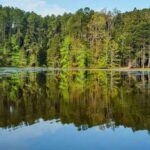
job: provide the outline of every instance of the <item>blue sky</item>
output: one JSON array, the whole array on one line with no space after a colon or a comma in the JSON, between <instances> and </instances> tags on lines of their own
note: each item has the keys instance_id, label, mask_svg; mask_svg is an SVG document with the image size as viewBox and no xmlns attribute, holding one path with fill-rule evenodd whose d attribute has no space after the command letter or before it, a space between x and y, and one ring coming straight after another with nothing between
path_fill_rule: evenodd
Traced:
<instances>
[{"instance_id":1,"label":"blue sky","mask_svg":"<svg viewBox=\"0 0 150 150\"><path fill-rule=\"evenodd\" d=\"M100 10L104 8L106 8L109 10L116 8L122 11L122 12L127 11L133 10L135 7L140 9L145 8L149 8L150 6L150 0L0 0L0 4L1 4L4 6L12 6L17 7L26 11L35 11L35 12L44 16L48 14L62 14L65 12L73 12L79 9L80 8L89 7L92 9L96 10Z\"/></svg>"}]
</instances>

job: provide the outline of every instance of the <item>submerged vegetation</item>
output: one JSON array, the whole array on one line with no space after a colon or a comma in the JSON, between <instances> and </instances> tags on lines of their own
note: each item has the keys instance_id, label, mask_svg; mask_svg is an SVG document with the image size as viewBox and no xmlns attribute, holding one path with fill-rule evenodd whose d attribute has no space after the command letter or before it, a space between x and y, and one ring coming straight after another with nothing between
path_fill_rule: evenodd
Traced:
<instances>
[{"instance_id":1,"label":"submerged vegetation","mask_svg":"<svg viewBox=\"0 0 150 150\"><path fill-rule=\"evenodd\" d=\"M25 12L20 9L0 6L0 66L15 66L19 67L32 66L45 66L55 68L97 68L130 67L146 68L150 68L150 9L139 10L135 9L133 11L122 13L116 10L112 12L104 10L96 12L87 8L78 10L76 13L66 13L61 16L55 16L55 15L43 17L33 12Z\"/></svg>"}]
</instances>

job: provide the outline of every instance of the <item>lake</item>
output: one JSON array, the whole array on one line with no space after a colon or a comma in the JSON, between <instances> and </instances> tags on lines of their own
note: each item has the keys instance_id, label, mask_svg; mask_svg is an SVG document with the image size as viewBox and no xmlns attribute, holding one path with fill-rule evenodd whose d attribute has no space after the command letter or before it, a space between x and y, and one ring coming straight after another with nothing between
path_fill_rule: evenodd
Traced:
<instances>
[{"instance_id":1,"label":"lake","mask_svg":"<svg viewBox=\"0 0 150 150\"><path fill-rule=\"evenodd\" d=\"M149 150L150 148L150 71L112 71L90 70L54 70L42 68L36 68L32 69L28 68L24 69L14 68L0 68L0 150L65 150L128 150Z\"/></svg>"}]
</instances>

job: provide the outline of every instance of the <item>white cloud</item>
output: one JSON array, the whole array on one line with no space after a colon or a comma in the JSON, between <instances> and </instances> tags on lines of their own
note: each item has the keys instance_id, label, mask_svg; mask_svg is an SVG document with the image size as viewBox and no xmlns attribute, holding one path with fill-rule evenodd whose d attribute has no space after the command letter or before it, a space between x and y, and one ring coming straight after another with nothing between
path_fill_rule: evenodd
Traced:
<instances>
[{"instance_id":1,"label":"white cloud","mask_svg":"<svg viewBox=\"0 0 150 150\"><path fill-rule=\"evenodd\" d=\"M56 15L60 14L64 14L62 13L66 12L66 10L58 5L56 4L52 4L54 5L49 4L44 0L3 0L2 3L3 6L11 6L19 8L26 11L33 11L43 16L54 14Z\"/></svg>"}]
</instances>

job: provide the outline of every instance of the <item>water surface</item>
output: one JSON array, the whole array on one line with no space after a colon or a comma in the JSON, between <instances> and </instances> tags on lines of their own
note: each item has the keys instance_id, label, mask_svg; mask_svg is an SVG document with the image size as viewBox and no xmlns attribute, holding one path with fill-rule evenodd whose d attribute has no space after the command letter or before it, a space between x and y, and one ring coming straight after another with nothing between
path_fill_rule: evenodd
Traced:
<instances>
[{"instance_id":1,"label":"water surface","mask_svg":"<svg viewBox=\"0 0 150 150\"><path fill-rule=\"evenodd\" d=\"M5 150L27 150L31 149L40 150L47 150L51 149L62 150L88 150L111 149L118 150L123 149L150 150L150 72L146 71L118 72L113 71L87 70L54 70L39 68L32 69L4 68L0 68L0 149Z\"/></svg>"}]
</instances>

